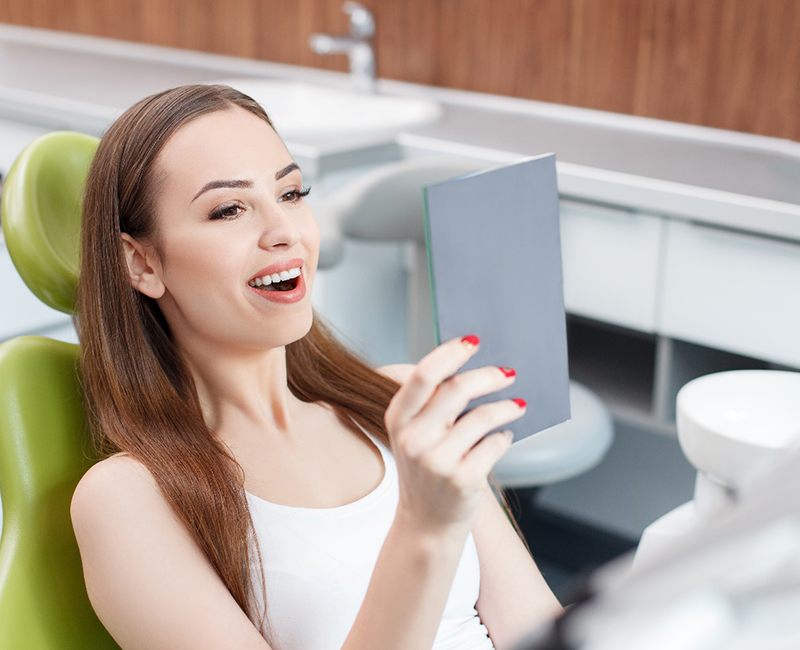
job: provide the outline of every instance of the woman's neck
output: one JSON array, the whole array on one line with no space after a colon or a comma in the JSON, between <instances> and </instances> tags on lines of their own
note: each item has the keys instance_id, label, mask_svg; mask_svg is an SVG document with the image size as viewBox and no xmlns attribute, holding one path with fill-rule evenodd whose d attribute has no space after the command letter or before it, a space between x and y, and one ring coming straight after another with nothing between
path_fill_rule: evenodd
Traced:
<instances>
[{"instance_id":1,"label":"woman's neck","mask_svg":"<svg viewBox=\"0 0 800 650\"><path fill-rule=\"evenodd\" d=\"M258 436L272 435L283 437L291 436L308 405L294 396L288 388L285 345L263 351L252 352L248 354L193 354L189 362L189 367L195 382L204 418L210 429L222 438L243 436L243 432L257 432Z\"/></svg>"}]
</instances>

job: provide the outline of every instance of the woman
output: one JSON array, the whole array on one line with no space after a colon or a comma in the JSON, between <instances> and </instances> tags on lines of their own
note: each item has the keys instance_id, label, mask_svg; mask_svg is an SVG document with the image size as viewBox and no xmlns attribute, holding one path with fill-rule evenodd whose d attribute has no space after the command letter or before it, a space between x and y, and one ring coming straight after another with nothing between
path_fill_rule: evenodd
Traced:
<instances>
[{"instance_id":1,"label":"woman","mask_svg":"<svg viewBox=\"0 0 800 650\"><path fill-rule=\"evenodd\" d=\"M310 299L319 255L319 229L304 196L301 173L261 107L250 98L224 85L188 85L147 97L126 111L103 136L90 170L84 199L78 307L82 376L94 443L101 459L81 478L70 508L90 600L101 621L123 648L261 649L275 648L505 648L560 608L486 480L493 466L511 444L500 431L481 436L525 413L512 399L482 405L456 421L470 399L507 387L515 378L493 366L454 375L475 351L476 338L445 341L417 364L373 369L333 338L314 311Z\"/></svg>"}]
</instances>

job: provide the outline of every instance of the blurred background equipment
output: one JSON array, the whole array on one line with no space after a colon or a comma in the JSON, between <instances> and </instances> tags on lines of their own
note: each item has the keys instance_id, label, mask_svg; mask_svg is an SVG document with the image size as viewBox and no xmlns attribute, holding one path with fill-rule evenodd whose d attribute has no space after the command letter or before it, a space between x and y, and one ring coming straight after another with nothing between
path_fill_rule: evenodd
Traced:
<instances>
[{"instance_id":1,"label":"blurred background equipment","mask_svg":"<svg viewBox=\"0 0 800 650\"><path fill-rule=\"evenodd\" d=\"M595 572L586 583L579 601L554 623L537 628L514 650L660 650L670 648L698 650L788 650L800 647L800 552L800 446L795 444L778 456L765 457L741 485L734 503L672 543L631 572L628 557L623 557Z\"/></svg>"},{"instance_id":2,"label":"blurred background equipment","mask_svg":"<svg viewBox=\"0 0 800 650\"><path fill-rule=\"evenodd\" d=\"M734 506L745 482L752 473L765 465L778 460L800 441L800 372L769 370L734 370L707 375L694 379L681 388L677 396L677 417L678 435L682 450L697 471L694 498L666 514L645 529L637 550L636 564L656 562L661 551L672 547L677 539L702 526L711 518Z\"/></svg>"}]
</instances>

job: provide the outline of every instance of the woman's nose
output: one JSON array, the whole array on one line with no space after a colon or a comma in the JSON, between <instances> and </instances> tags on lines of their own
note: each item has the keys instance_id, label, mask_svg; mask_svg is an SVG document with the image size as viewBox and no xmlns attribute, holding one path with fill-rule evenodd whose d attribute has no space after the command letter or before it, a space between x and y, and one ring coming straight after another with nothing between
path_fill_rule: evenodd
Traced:
<instances>
[{"instance_id":1,"label":"woman's nose","mask_svg":"<svg viewBox=\"0 0 800 650\"><path fill-rule=\"evenodd\" d=\"M266 249L273 248L277 246L284 245L291 247L299 241L300 237L300 233L297 221L292 219L291 215L286 214L279 205L267 206L265 213L260 221L261 230L259 240L259 245Z\"/></svg>"}]
</instances>

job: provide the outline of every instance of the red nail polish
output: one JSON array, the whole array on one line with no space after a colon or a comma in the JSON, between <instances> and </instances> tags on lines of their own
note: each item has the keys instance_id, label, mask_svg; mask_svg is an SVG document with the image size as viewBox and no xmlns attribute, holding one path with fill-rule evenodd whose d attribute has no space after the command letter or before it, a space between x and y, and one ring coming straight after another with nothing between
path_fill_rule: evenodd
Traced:
<instances>
[{"instance_id":1,"label":"red nail polish","mask_svg":"<svg viewBox=\"0 0 800 650\"><path fill-rule=\"evenodd\" d=\"M466 345L467 349L472 350L473 348L478 346L480 341L478 336L472 334L462 337L461 342Z\"/></svg>"},{"instance_id":2,"label":"red nail polish","mask_svg":"<svg viewBox=\"0 0 800 650\"><path fill-rule=\"evenodd\" d=\"M516 375L516 372L514 368L509 367L505 367L499 366L499 368L503 374L507 377L511 377Z\"/></svg>"},{"instance_id":3,"label":"red nail polish","mask_svg":"<svg viewBox=\"0 0 800 650\"><path fill-rule=\"evenodd\" d=\"M513 401L521 408L526 408L527 404L527 402L522 398L513 398Z\"/></svg>"}]
</instances>

